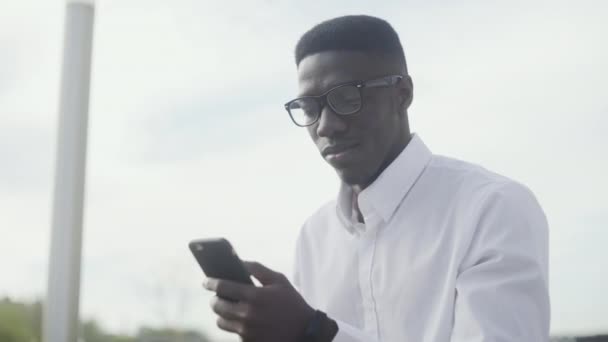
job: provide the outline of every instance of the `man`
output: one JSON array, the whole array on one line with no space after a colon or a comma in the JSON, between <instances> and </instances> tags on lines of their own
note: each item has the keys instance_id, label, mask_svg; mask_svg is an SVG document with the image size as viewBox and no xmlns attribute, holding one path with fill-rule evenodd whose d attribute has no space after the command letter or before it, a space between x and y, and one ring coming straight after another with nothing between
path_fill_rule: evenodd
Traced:
<instances>
[{"instance_id":1,"label":"man","mask_svg":"<svg viewBox=\"0 0 608 342\"><path fill-rule=\"evenodd\" d=\"M211 306L217 314L220 328L240 335L244 341L284 342L293 341L370 341L533 342L547 341L549 325L548 268L548 231L546 219L532 193L522 185L472 164L432 154L418 135L410 133L407 110L413 99L413 83L408 74L403 50L397 34L386 21L368 16L346 16L323 22L303 35L295 49L300 96L284 105L295 124L306 128L323 157L336 171L342 182L337 199L323 206L304 223L297 243L294 281L299 294L284 276L256 263L246 263L249 270L264 286L253 287L210 278L204 286L222 297L235 298L235 302L214 298Z\"/></svg>"}]
</instances>

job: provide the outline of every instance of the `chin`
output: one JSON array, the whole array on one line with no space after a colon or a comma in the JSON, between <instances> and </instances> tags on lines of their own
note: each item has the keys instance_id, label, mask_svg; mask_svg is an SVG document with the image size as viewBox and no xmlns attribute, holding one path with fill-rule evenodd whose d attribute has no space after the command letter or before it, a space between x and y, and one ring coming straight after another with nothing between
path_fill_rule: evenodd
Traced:
<instances>
[{"instance_id":1,"label":"chin","mask_svg":"<svg viewBox=\"0 0 608 342\"><path fill-rule=\"evenodd\" d=\"M369 178L365 173L359 170L355 170L347 168L343 169L336 169L337 174L342 181L348 185L352 186L357 185L364 185L368 182Z\"/></svg>"}]
</instances>

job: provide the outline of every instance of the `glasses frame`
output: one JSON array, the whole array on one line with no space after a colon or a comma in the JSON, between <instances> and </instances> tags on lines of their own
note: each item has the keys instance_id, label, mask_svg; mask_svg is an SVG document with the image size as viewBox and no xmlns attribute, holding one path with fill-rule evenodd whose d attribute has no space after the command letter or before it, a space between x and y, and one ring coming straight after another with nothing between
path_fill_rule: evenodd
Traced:
<instances>
[{"instance_id":1,"label":"glasses frame","mask_svg":"<svg viewBox=\"0 0 608 342\"><path fill-rule=\"evenodd\" d=\"M284 104L284 106L294 124L300 127L307 127L315 124L320 118L324 107L329 106L333 112L339 115L346 116L355 114L361 110L363 106L363 98L362 89L365 88L390 87L396 85L405 77L401 75L390 75L365 81L355 81L344 83L331 88L321 95L313 96L304 96L296 98ZM354 86L358 89L361 100L361 104L358 109L352 112L344 113L337 110L327 99L328 95L335 90L347 86ZM320 109L315 118L311 123L304 125L299 124L294 118L291 112L290 107L292 103L303 99L313 99L317 101Z\"/></svg>"}]
</instances>

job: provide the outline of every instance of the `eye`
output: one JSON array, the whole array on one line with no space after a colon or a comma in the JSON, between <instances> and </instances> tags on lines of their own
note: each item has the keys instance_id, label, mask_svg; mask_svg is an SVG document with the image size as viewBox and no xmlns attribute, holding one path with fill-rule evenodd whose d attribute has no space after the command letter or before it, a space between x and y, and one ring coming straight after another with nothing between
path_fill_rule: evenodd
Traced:
<instances>
[{"instance_id":1,"label":"eye","mask_svg":"<svg viewBox=\"0 0 608 342\"><path fill-rule=\"evenodd\" d=\"M320 109L320 105L315 98L302 98L294 101L289 104L289 111L292 118L297 124L303 126L307 125L316 120L319 115Z\"/></svg>"},{"instance_id":2,"label":"eye","mask_svg":"<svg viewBox=\"0 0 608 342\"><path fill-rule=\"evenodd\" d=\"M308 116L315 116L317 111L318 111L318 104L313 99L307 98L303 98L305 99L300 99L292 103L291 108L293 110L298 110L303 111L304 114Z\"/></svg>"},{"instance_id":3,"label":"eye","mask_svg":"<svg viewBox=\"0 0 608 342\"><path fill-rule=\"evenodd\" d=\"M354 86L344 86L335 89L328 94L328 100L331 104L334 109L341 114L349 114L355 112L359 110L361 106L361 96L358 88Z\"/></svg>"},{"instance_id":4,"label":"eye","mask_svg":"<svg viewBox=\"0 0 608 342\"><path fill-rule=\"evenodd\" d=\"M331 100L339 101L344 102L358 102L360 99L359 91L356 87L352 86L344 86L346 87L341 87L337 89L330 94Z\"/></svg>"}]
</instances>

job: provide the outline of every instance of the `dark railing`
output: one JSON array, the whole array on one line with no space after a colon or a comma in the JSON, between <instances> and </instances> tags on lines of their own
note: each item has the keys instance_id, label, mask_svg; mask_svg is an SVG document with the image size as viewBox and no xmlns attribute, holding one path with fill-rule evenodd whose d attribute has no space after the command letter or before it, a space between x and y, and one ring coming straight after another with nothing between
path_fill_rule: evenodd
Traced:
<instances>
[{"instance_id":1,"label":"dark railing","mask_svg":"<svg viewBox=\"0 0 608 342\"><path fill-rule=\"evenodd\" d=\"M552 337L550 341L553 342L608 342L608 335L595 335L597 336L575 337Z\"/></svg>"}]
</instances>

